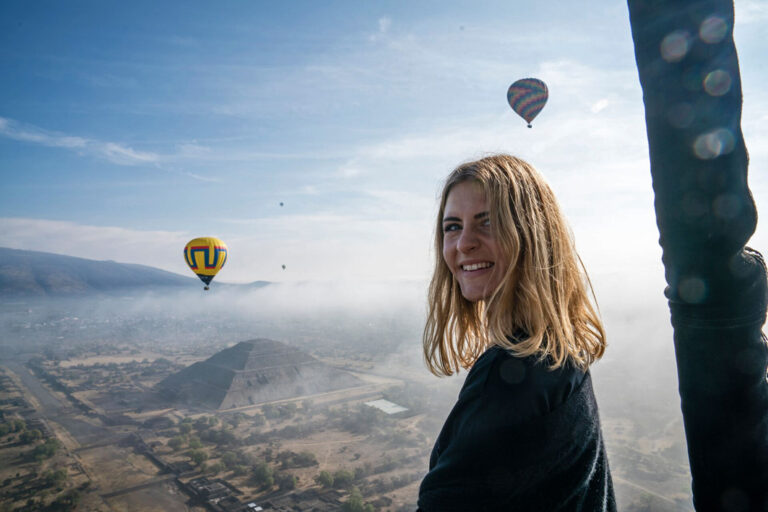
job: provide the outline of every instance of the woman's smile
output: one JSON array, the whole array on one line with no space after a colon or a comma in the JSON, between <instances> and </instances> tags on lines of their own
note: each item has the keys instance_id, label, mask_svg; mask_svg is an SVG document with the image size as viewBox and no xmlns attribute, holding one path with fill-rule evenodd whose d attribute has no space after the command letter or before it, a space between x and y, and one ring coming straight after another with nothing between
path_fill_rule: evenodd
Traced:
<instances>
[{"instance_id":1,"label":"woman's smile","mask_svg":"<svg viewBox=\"0 0 768 512\"><path fill-rule=\"evenodd\" d=\"M487 299L501 283L509 261L496 240L490 223L489 204L481 185L474 181L467 181L456 184L447 195L443 220L443 258L460 287L463 297L472 302Z\"/></svg>"}]
</instances>

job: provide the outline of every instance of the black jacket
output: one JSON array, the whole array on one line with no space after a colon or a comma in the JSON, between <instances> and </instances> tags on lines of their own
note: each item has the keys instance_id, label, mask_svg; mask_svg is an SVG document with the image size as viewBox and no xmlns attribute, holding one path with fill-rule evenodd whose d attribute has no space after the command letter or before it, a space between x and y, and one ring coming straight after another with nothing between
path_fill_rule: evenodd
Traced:
<instances>
[{"instance_id":1,"label":"black jacket","mask_svg":"<svg viewBox=\"0 0 768 512\"><path fill-rule=\"evenodd\" d=\"M657 222L659 228L676 353L681 401L692 477L694 505L698 511L768 511L768 349L761 332L766 310L766 271L760 255L744 247L756 227L756 209L747 184L748 157L740 126L742 97L739 69L732 34L734 19L732 2L724 0L628 0L638 72L643 91Z\"/></svg>"},{"instance_id":2,"label":"black jacket","mask_svg":"<svg viewBox=\"0 0 768 512\"><path fill-rule=\"evenodd\" d=\"M477 360L465 381L457 402L446 421L433 449L429 472L422 482L418 501L420 509L427 512L479 511L616 511L613 490L601 433L597 407L592 389L590 375L568 365L552 372L534 357L521 359L498 347L491 347Z\"/></svg>"}]
</instances>

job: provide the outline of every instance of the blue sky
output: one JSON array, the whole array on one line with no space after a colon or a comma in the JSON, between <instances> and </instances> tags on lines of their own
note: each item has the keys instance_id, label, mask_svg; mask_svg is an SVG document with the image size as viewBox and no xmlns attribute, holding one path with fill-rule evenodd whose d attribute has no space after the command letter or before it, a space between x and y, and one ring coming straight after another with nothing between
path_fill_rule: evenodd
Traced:
<instances>
[{"instance_id":1,"label":"blue sky","mask_svg":"<svg viewBox=\"0 0 768 512\"><path fill-rule=\"evenodd\" d=\"M626 9L623 2L222 2L5 2L0 5L0 164L4 194L0 207L0 246L151 265L186 274L180 248L194 236L216 235L229 243L230 257L219 278L224 281L426 279L430 269L432 226L441 179L458 163L492 152L510 152L528 159L549 178L569 218L582 254L592 274L610 275L632 263L641 276L651 273L660 279L640 89L637 80ZM766 0L738 1L736 32L745 95L744 131L751 157L751 182L759 209L768 212L768 103L764 57L768 52L763 28L768 20ZM530 130L506 105L505 91L512 81L531 75L547 81L551 99ZM759 226L754 246L766 250Z\"/></svg>"}]
</instances>

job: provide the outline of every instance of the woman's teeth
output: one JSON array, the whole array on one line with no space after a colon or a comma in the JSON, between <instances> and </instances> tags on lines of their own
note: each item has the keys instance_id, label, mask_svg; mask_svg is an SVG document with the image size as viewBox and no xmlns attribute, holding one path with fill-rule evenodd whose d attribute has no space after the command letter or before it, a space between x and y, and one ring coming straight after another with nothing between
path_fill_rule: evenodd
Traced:
<instances>
[{"instance_id":1,"label":"woman's teeth","mask_svg":"<svg viewBox=\"0 0 768 512\"><path fill-rule=\"evenodd\" d=\"M493 264L489 262L483 262L481 263L477 263L469 265L462 265L462 269L466 271L473 271L477 270L491 267Z\"/></svg>"}]
</instances>

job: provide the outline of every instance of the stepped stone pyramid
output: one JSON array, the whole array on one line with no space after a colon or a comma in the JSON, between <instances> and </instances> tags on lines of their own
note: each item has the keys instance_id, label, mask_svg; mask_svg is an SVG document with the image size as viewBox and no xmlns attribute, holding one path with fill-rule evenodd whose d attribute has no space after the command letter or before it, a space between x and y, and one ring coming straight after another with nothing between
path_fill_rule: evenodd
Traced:
<instances>
[{"instance_id":1,"label":"stepped stone pyramid","mask_svg":"<svg viewBox=\"0 0 768 512\"><path fill-rule=\"evenodd\" d=\"M322 363L310 355L283 343L263 338L241 342L217 353L204 361L195 363L157 383L157 390L174 401L201 408L221 410L257 404L270 401L359 386L364 383L352 375Z\"/></svg>"}]
</instances>

